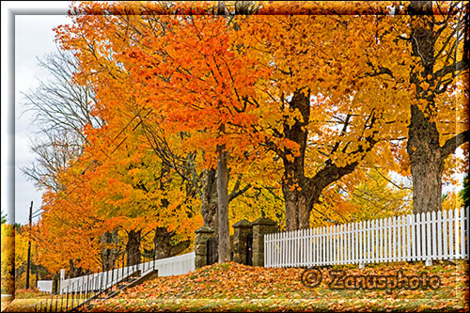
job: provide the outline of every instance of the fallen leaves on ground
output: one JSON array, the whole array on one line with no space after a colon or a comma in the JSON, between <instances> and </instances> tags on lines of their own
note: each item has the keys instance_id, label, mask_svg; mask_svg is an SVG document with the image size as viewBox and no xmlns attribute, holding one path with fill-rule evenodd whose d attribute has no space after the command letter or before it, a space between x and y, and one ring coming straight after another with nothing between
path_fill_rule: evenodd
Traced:
<instances>
[{"instance_id":1,"label":"fallen leaves on ground","mask_svg":"<svg viewBox=\"0 0 470 313\"><path fill-rule=\"evenodd\" d=\"M30 289L19 289L15 290L15 299L29 299L46 298L51 295L49 293L45 293L40 291L36 288L32 288Z\"/></svg>"},{"instance_id":2,"label":"fallen leaves on ground","mask_svg":"<svg viewBox=\"0 0 470 313\"><path fill-rule=\"evenodd\" d=\"M178 276L160 277L122 292L116 298L95 304L92 311L245 311L279 311L287 311L350 310L354 311L375 310L385 311L400 310L427 311L432 310L451 311L467 309L468 296L468 262L460 262L456 265L449 262L437 262L432 266L426 267L420 261L410 265L406 262L366 266L363 270L353 266L340 266L321 268L323 279L321 284L316 288L309 288L303 285L300 278L304 268L274 268L252 267L230 262L225 264L208 266L187 274ZM331 269L342 270L349 276L368 275L394 275L401 270L405 276L438 276L441 283L439 288L435 290L429 289L409 290L397 289L392 291L355 289L351 290L331 290L327 285L333 279L328 275Z\"/></svg>"},{"instance_id":3,"label":"fallen leaves on ground","mask_svg":"<svg viewBox=\"0 0 470 313\"><path fill-rule=\"evenodd\" d=\"M271 312L292 311L419 311L466 311L468 307L468 261L460 261L455 264L448 262L435 262L431 267L425 267L421 261L410 264L405 262L385 264L369 265L360 270L355 266L339 266L320 268L323 278L321 284L315 288L309 288L303 285L300 278L304 270L300 268L268 268L247 266L231 262L224 264L207 266L185 275L160 277L124 291L114 298L104 301L94 302L93 307L83 308L83 311L103 312L166 311L191 311L195 312L238 311L254 312L259 311ZM441 283L439 288L435 290L429 288L416 290L395 289L390 291L357 289L345 290L332 290L328 286L332 279L329 275L330 270L344 270L348 276L387 275L395 275L399 270L406 276L438 276ZM29 299L14 300L7 310L11 312L21 311Z\"/></svg>"}]
</instances>

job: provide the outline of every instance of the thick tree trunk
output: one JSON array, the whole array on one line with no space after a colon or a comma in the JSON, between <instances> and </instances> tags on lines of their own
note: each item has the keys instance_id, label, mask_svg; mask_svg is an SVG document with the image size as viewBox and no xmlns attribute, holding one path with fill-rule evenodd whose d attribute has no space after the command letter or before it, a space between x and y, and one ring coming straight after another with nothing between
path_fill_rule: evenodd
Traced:
<instances>
[{"instance_id":1,"label":"thick tree trunk","mask_svg":"<svg viewBox=\"0 0 470 313\"><path fill-rule=\"evenodd\" d=\"M435 122L431 121L437 117L435 113L438 109L435 102L435 90L443 77L449 73L456 75L458 71L462 71L469 67L465 59L453 61L453 64L446 65L442 68L436 70L436 59L435 52L439 34L437 30L443 26L436 26L433 16L432 1L412 1L408 8L408 12L412 17L410 38L413 56L419 59L423 69L420 73L411 71L410 83L416 87L416 99L424 104L419 106L411 104L411 115L407 148L407 153L409 154L413 184L413 213L436 211L442 208L441 200L442 194L442 176L445 159L454 152L459 145L469 141L469 130L465 131L447 140L444 145L440 147L440 136Z\"/></svg>"},{"instance_id":2,"label":"thick tree trunk","mask_svg":"<svg viewBox=\"0 0 470 313\"><path fill-rule=\"evenodd\" d=\"M203 219L204 226L209 227L214 230L215 237L218 233L218 217L217 213L218 207L217 200L218 202L217 193L217 186L216 169L205 169L203 173L202 188L202 202L201 211Z\"/></svg>"},{"instance_id":3,"label":"thick tree trunk","mask_svg":"<svg viewBox=\"0 0 470 313\"><path fill-rule=\"evenodd\" d=\"M222 145L218 145L217 149L218 153L217 166L217 184L218 206L218 263L221 264L229 261L230 242L229 227L228 204L228 177L227 154L224 150L226 148Z\"/></svg>"},{"instance_id":4,"label":"thick tree trunk","mask_svg":"<svg viewBox=\"0 0 470 313\"><path fill-rule=\"evenodd\" d=\"M112 232L106 232L106 233L102 235L102 246L103 244L102 253L102 266L104 271L112 270L110 269L114 268L116 257L117 250L113 249L105 246L114 243L116 243L117 239L117 232L115 231Z\"/></svg>"},{"instance_id":5,"label":"thick tree trunk","mask_svg":"<svg viewBox=\"0 0 470 313\"><path fill-rule=\"evenodd\" d=\"M158 259L169 257L171 253L170 234L168 234L167 229L164 227L157 227L155 231L154 240L153 239L155 250L155 258Z\"/></svg>"},{"instance_id":6,"label":"thick tree trunk","mask_svg":"<svg viewBox=\"0 0 470 313\"><path fill-rule=\"evenodd\" d=\"M141 261L140 245L141 241L141 230L138 231L132 230L128 232L128 241L126 246L127 260L127 265L129 266L137 264L139 264Z\"/></svg>"},{"instance_id":7,"label":"thick tree trunk","mask_svg":"<svg viewBox=\"0 0 470 313\"><path fill-rule=\"evenodd\" d=\"M423 89L420 76L425 78L433 74L434 66L434 42L433 25L429 22L429 18L432 14L432 1L416 1L411 3L409 8L410 12L415 17L411 25L412 49L414 56L419 57L424 67L422 73L411 73L411 83L416 86L416 96L418 100L426 100L426 105L421 109L414 105L411 106L411 116L409 128L409 137L407 145L407 153L409 154L413 185L413 212L417 213L441 210L441 201L442 185L441 178L443 169L444 159L440 152L439 134L435 123L430 121L431 109L435 109L435 95ZM431 87L434 85L434 80L426 80ZM428 110L426 113L421 110Z\"/></svg>"},{"instance_id":8,"label":"thick tree trunk","mask_svg":"<svg viewBox=\"0 0 470 313\"><path fill-rule=\"evenodd\" d=\"M289 109L294 110L299 110L302 115L302 120L296 119L294 125L287 122L284 123L284 132L285 138L297 143L299 146L299 151L294 151L290 149L286 149L281 154L284 166L284 173L282 183L282 188L285 200L286 216L286 226L287 230L295 230L309 227L309 218L313 205L313 200L311 196L311 187L308 180L305 176L304 165L305 167L305 156L308 134L307 127L310 115L310 93L303 94L302 92L298 91L293 94Z\"/></svg>"},{"instance_id":9,"label":"thick tree trunk","mask_svg":"<svg viewBox=\"0 0 470 313\"><path fill-rule=\"evenodd\" d=\"M177 244L173 245L171 240L173 236L172 234L168 233L167 229L162 227L158 227L160 228L156 228L154 239L154 245L156 249L155 254L155 259L160 259L170 257L177 255L186 249L190 245L190 241L184 241Z\"/></svg>"},{"instance_id":10,"label":"thick tree trunk","mask_svg":"<svg viewBox=\"0 0 470 313\"><path fill-rule=\"evenodd\" d=\"M368 143L368 148L364 149L360 147L350 154L360 154L360 160L353 163L348 164L343 167L337 167L330 159L326 160L321 169L312 177L305 177L305 158L308 136L307 126L309 122L310 112L310 93L295 92L290 103L289 109L294 110L299 110L303 119L296 119L293 124L286 121L284 125L284 137L298 144L300 150L296 152L287 148L283 151L277 151L283 160L284 168L284 174L282 182L282 188L285 200L286 214L286 226L287 230L295 230L309 228L309 219L315 203L317 203L323 190L331 184L346 175L352 173L364 157L374 146L377 142L374 138L374 134L363 139Z\"/></svg>"},{"instance_id":11,"label":"thick tree trunk","mask_svg":"<svg viewBox=\"0 0 470 313\"><path fill-rule=\"evenodd\" d=\"M304 191L296 191L298 190L291 191L286 183L283 187L283 192L285 201L286 215L286 227L288 231L292 230L305 229L309 228L309 219L310 213L313 207L314 202L311 196Z\"/></svg>"},{"instance_id":12,"label":"thick tree trunk","mask_svg":"<svg viewBox=\"0 0 470 313\"><path fill-rule=\"evenodd\" d=\"M413 185L413 212L418 213L436 211L441 209L442 183L441 179L444 166L444 158L441 154L439 142L439 135L435 123L431 123L416 106L412 106L411 111L411 123L409 127L409 136L407 150L410 160Z\"/></svg>"}]
</instances>

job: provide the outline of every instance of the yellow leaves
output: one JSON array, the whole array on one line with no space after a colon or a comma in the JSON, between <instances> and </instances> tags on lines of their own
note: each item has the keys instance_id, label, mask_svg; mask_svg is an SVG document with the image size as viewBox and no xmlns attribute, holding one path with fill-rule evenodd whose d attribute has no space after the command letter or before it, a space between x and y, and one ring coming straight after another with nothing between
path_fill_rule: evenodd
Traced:
<instances>
[{"instance_id":1,"label":"yellow leaves","mask_svg":"<svg viewBox=\"0 0 470 313\"><path fill-rule=\"evenodd\" d=\"M74 24L57 29L57 38L64 48L76 51L82 65L75 81L94 86L98 101L91 111L106 122L104 127L94 129L88 124L83 131L90 143L79 162L60 176L61 182L72 187L60 193L46 195L56 201L45 209L52 214L46 217L44 229L50 228L60 235L68 235L67 230L57 225L70 222L72 229L89 238L104 230L123 225L150 227L157 225L176 232L177 239L189 238L201 219L199 214L200 200L188 180L198 176L203 168L215 168L216 146L224 144L230 155L231 177L242 176L242 187L250 184L253 188L234 200L231 221L248 216L251 221L262 213L283 220L283 201L280 186L283 162L303 161L299 143L285 138L288 131L299 131L306 144L305 168L298 168L311 178L329 161L341 169L357 162L362 167L378 165L406 174L409 170L409 162L403 145L392 148L377 145L371 152L369 139L384 141L407 136L411 103L424 109L429 103L425 100L413 102L416 97L410 85L410 68L420 74L424 69L418 58L409 57L411 47L405 39L395 43L397 36L409 37L409 22L405 16L371 15L267 15L234 18L240 28L237 32L224 18L207 15L136 15L89 16L82 14L73 17ZM374 207L352 194L363 191L368 201L384 207L388 195L393 209L401 208L400 203L410 193L395 190L371 173L376 184L361 174L343 179L325 192L324 197L334 203L339 214L351 214L359 207L369 208L375 214ZM315 12L332 9L356 12L384 10L385 4L348 3L296 3L293 12ZM452 134L457 107L451 92L436 99L436 107L445 109L430 112L439 124L439 132ZM134 13L145 8L155 9L151 3L135 4L111 4L113 13L128 7ZM179 8L185 12L210 8L211 4L177 3L171 9ZM310 95L303 113L292 104L292 94ZM83 12L100 12L110 4L78 4ZM429 91L432 75L419 78L417 89ZM262 12L273 12L288 5L264 3ZM92 231L83 231L83 227L93 225L89 220L107 221ZM291 180L290 191L303 192L297 181ZM101 164L81 174L94 159ZM335 207L323 205L320 212L330 213ZM50 239L56 251L60 251L61 244ZM378 75L382 67L392 72ZM195 155L191 165L187 155ZM231 179L230 187L234 188L236 179ZM465 125L465 116L458 123ZM164 168L169 161L171 169ZM61 261L66 257L55 255ZM80 190L73 195L71 189Z\"/></svg>"},{"instance_id":2,"label":"yellow leaves","mask_svg":"<svg viewBox=\"0 0 470 313\"><path fill-rule=\"evenodd\" d=\"M16 257L15 252L15 233L14 226L9 224L3 223L5 224L1 224L1 278L2 294L6 293L13 294L15 285L14 278L14 270L13 266ZM22 261L21 264L25 264Z\"/></svg>"},{"instance_id":3,"label":"yellow leaves","mask_svg":"<svg viewBox=\"0 0 470 313\"><path fill-rule=\"evenodd\" d=\"M380 169L374 169L367 172L368 181L365 181L358 185L352 192L351 203L356 206L359 210L353 214L359 220L368 220L412 213L411 198L411 194L412 190L404 183L405 178L396 178L392 179L390 175Z\"/></svg>"},{"instance_id":4,"label":"yellow leaves","mask_svg":"<svg viewBox=\"0 0 470 313\"><path fill-rule=\"evenodd\" d=\"M443 198L442 207L443 210L453 210L458 209L464 206L464 204L463 200L457 193L453 192L448 192L450 193L445 194Z\"/></svg>"},{"instance_id":5,"label":"yellow leaves","mask_svg":"<svg viewBox=\"0 0 470 313\"><path fill-rule=\"evenodd\" d=\"M430 84L425 81L421 82L421 88L425 91L427 91L429 88Z\"/></svg>"}]
</instances>

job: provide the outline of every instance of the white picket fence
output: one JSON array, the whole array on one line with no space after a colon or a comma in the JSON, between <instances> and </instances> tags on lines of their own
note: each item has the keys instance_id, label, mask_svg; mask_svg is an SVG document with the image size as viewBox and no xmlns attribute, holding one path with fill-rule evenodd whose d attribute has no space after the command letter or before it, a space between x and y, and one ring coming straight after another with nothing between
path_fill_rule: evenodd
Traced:
<instances>
[{"instance_id":1,"label":"white picket fence","mask_svg":"<svg viewBox=\"0 0 470 313\"><path fill-rule=\"evenodd\" d=\"M468 258L469 254L468 222L469 208L418 214L338 225L278 233L268 234L264 236L264 257L265 267L300 267L345 264L358 264L403 261L415 261L424 260L429 264L432 260Z\"/></svg>"},{"instance_id":2,"label":"white picket fence","mask_svg":"<svg viewBox=\"0 0 470 313\"><path fill-rule=\"evenodd\" d=\"M169 258L155 260L155 267L158 271L158 276L169 276L186 274L195 270L195 252L191 252L186 254Z\"/></svg>"},{"instance_id":3,"label":"white picket fence","mask_svg":"<svg viewBox=\"0 0 470 313\"><path fill-rule=\"evenodd\" d=\"M127 274L137 270L141 270L141 276L152 270L154 265L158 272L158 276L168 276L185 274L195 270L195 253L191 252L186 254L168 258L160 259L153 261L143 263L130 267L116 269L112 271L108 271L66 279L60 280L59 293L81 292L86 289L92 290L102 288L110 287L121 279L122 279L123 274ZM52 281L39 281L37 286L40 291L51 293L52 291Z\"/></svg>"},{"instance_id":4,"label":"white picket fence","mask_svg":"<svg viewBox=\"0 0 470 313\"><path fill-rule=\"evenodd\" d=\"M51 280L38 280L37 282L37 286L38 290L44 292L51 293L53 288L53 281Z\"/></svg>"}]
</instances>

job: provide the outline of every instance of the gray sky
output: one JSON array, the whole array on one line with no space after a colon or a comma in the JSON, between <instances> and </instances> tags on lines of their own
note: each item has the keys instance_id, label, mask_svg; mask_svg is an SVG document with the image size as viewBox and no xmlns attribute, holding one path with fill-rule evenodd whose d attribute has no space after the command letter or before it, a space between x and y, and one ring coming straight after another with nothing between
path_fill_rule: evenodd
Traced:
<instances>
[{"instance_id":1,"label":"gray sky","mask_svg":"<svg viewBox=\"0 0 470 313\"><path fill-rule=\"evenodd\" d=\"M15 218L16 222L24 224L28 221L30 204L33 200L33 211L40 209L41 199L41 193L37 191L36 187L32 181L28 180L20 169L22 167L29 166L34 158L30 150L29 146L35 135L35 130L31 122L35 116L30 112L25 112L24 97L21 93L37 87L39 78L43 79L48 76L48 72L38 66L38 62L37 57L42 58L46 54L56 51L56 45L54 41L54 32L51 30L58 25L67 23L70 19L65 16L55 15L17 15L15 18Z\"/></svg>"},{"instance_id":2,"label":"gray sky","mask_svg":"<svg viewBox=\"0 0 470 313\"><path fill-rule=\"evenodd\" d=\"M66 23L70 20L66 15L47 15L50 11L55 14L61 10L65 14L71 2L66 1L54 2L49 1L39 2L2 2L2 134L2 211L9 214L9 221L13 223L11 219L12 205L14 205L15 217L15 222L24 224L28 222L30 202L34 202L33 211L39 209L41 204L41 194L32 181L27 180L20 168L31 164L34 159L33 155L30 151L30 141L34 136L34 130L31 125L32 113L25 112L24 97L21 93L37 87L39 78L46 78L48 74L38 66L37 56L41 58L46 54L56 51L53 28ZM7 127L10 122L6 119L9 115L9 111L13 109L8 102L7 94L11 97L14 90L14 108L15 124L14 136L8 133ZM7 177L8 171L14 167L15 178L14 182L15 190L14 199L10 199L8 190L11 185L12 180ZM14 71L15 85L14 89L9 80L11 73L5 73L9 66L3 66L12 62L14 57ZM15 145L15 158L14 163L7 158L12 138ZM13 34L12 25L14 29L14 40L15 54L11 55L11 51L7 44L14 41L7 42L7 38ZM14 13L8 16L8 9Z\"/></svg>"}]
</instances>

